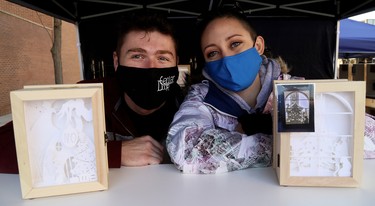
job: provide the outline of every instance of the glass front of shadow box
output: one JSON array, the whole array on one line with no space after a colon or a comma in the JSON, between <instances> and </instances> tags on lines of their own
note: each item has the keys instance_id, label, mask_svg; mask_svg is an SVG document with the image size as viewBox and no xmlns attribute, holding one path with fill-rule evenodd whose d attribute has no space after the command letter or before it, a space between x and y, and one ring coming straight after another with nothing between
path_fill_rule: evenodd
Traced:
<instances>
[{"instance_id":1,"label":"glass front of shadow box","mask_svg":"<svg viewBox=\"0 0 375 206\"><path fill-rule=\"evenodd\" d=\"M365 108L365 82L359 81L321 80L285 81L275 81L274 106L274 167L278 176L280 185L299 186L323 186L346 187L358 187L361 180L363 157L363 143Z\"/></svg>"},{"instance_id":2,"label":"glass front of shadow box","mask_svg":"<svg viewBox=\"0 0 375 206\"><path fill-rule=\"evenodd\" d=\"M22 89L14 91L10 93L18 165L22 196L25 199L53 196L104 190L108 189L108 170L106 146L103 136L105 132L103 90L102 84L76 84L72 85L40 85L26 86Z\"/></svg>"},{"instance_id":3,"label":"glass front of shadow box","mask_svg":"<svg viewBox=\"0 0 375 206\"><path fill-rule=\"evenodd\" d=\"M352 176L353 152L354 108L354 92L335 92L321 93L317 92L314 96L315 97L313 106L315 113L314 117L315 121L315 125L314 132L290 132L290 176L331 176L348 177Z\"/></svg>"},{"instance_id":4,"label":"glass front of shadow box","mask_svg":"<svg viewBox=\"0 0 375 206\"><path fill-rule=\"evenodd\" d=\"M27 141L33 144L28 144L30 167L33 187L41 187L77 183L97 181L96 159L94 141L94 135L91 99L86 98L80 99L58 100L25 101L25 120L27 137Z\"/></svg>"}]
</instances>

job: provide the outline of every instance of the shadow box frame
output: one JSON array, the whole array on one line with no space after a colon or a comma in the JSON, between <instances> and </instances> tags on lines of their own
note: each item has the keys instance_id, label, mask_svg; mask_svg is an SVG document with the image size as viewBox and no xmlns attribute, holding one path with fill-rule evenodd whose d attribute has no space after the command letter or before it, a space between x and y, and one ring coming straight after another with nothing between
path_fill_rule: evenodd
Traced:
<instances>
[{"instance_id":1,"label":"shadow box frame","mask_svg":"<svg viewBox=\"0 0 375 206\"><path fill-rule=\"evenodd\" d=\"M301 186L324 187L359 187L361 183L363 168L363 140L365 120L365 81L331 80L275 80L274 84L273 105L274 103L273 118L273 131L274 135L273 144L273 168L275 169L279 184L283 186ZM280 95L277 90L283 85L313 85L314 89L314 96L310 101L310 106L319 105L314 108L315 113L313 118L315 125L320 125L313 132L309 131L304 132L299 130L283 132L278 130L280 121ZM350 101L352 106L352 112L343 112L335 111L337 100ZM332 144L323 144L332 141L344 142L347 142L348 147L342 146L340 147L348 150L341 150L337 149L337 153L332 152L333 148ZM347 130L349 134L340 134L341 130L335 128L341 124L322 118L323 116L341 121L350 122L350 124L343 125L343 130ZM343 163L350 158L351 162L350 167ZM323 140L317 145L311 144L319 140ZM324 151L331 151L331 155L323 156L329 153ZM320 95L327 98L315 98ZM338 173L339 170L348 172ZM346 151L348 156L344 155L344 151ZM351 118L339 118L347 116ZM310 150L304 150L304 148L310 148ZM305 154L316 154L310 156ZM306 164L308 169L304 170ZM300 169L294 172L295 168ZM328 174L328 167L331 171ZM325 171L319 173L315 171Z\"/></svg>"},{"instance_id":2,"label":"shadow box frame","mask_svg":"<svg viewBox=\"0 0 375 206\"><path fill-rule=\"evenodd\" d=\"M38 85L25 86L21 89L10 92L12 114L19 174L22 198L27 199L108 190L108 172L107 147L105 137L104 91L102 83L82 84ZM55 122L56 127L49 127ZM84 121L85 118L90 120Z\"/></svg>"}]
</instances>

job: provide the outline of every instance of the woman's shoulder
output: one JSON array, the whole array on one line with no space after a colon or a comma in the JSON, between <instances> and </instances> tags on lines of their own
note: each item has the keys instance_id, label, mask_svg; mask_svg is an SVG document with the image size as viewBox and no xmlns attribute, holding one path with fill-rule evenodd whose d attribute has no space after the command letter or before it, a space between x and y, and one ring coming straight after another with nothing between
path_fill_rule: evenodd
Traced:
<instances>
[{"instance_id":1,"label":"woman's shoulder","mask_svg":"<svg viewBox=\"0 0 375 206\"><path fill-rule=\"evenodd\" d=\"M186 99L192 100L193 99L200 98L198 99L203 99L206 95L208 91L209 86L208 81L204 80L202 82L191 85L187 94Z\"/></svg>"}]
</instances>

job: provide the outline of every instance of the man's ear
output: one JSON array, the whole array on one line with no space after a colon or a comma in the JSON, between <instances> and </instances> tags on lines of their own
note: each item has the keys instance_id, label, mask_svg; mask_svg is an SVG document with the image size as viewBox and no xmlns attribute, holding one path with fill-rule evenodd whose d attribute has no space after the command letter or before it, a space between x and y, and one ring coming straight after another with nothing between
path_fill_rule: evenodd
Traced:
<instances>
[{"instance_id":1,"label":"man's ear","mask_svg":"<svg viewBox=\"0 0 375 206\"><path fill-rule=\"evenodd\" d=\"M115 71L117 70L119 61L118 56L116 51L114 51L113 54L113 63Z\"/></svg>"},{"instance_id":2,"label":"man's ear","mask_svg":"<svg viewBox=\"0 0 375 206\"><path fill-rule=\"evenodd\" d=\"M265 45L264 38L261 36L257 36L255 43L255 47L259 54L260 55L262 55L263 54L265 49Z\"/></svg>"}]
</instances>

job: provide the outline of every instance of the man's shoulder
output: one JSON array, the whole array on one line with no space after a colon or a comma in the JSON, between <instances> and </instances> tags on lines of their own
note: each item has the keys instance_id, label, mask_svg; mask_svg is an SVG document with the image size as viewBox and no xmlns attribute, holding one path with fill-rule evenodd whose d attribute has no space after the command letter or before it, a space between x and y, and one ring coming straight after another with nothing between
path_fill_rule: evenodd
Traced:
<instances>
[{"instance_id":1,"label":"man's shoulder","mask_svg":"<svg viewBox=\"0 0 375 206\"><path fill-rule=\"evenodd\" d=\"M99 83L108 84L115 83L116 79L113 77L106 77L104 78L88 79L78 81L77 83Z\"/></svg>"},{"instance_id":2,"label":"man's shoulder","mask_svg":"<svg viewBox=\"0 0 375 206\"><path fill-rule=\"evenodd\" d=\"M103 85L105 88L106 91L106 88L111 89L116 88L117 91L118 89L118 83L116 78L114 77L107 77L103 78L91 79L82 80L76 83L80 84L97 83L103 83Z\"/></svg>"},{"instance_id":3,"label":"man's shoulder","mask_svg":"<svg viewBox=\"0 0 375 206\"><path fill-rule=\"evenodd\" d=\"M88 83L103 83L104 92L104 96L106 107L113 107L114 105L120 97L121 95L121 91L119 87L117 79L114 77L106 77L104 78L92 79L86 80L82 80L78 82L79 84Z\"/></svg>"}]
</instances>

